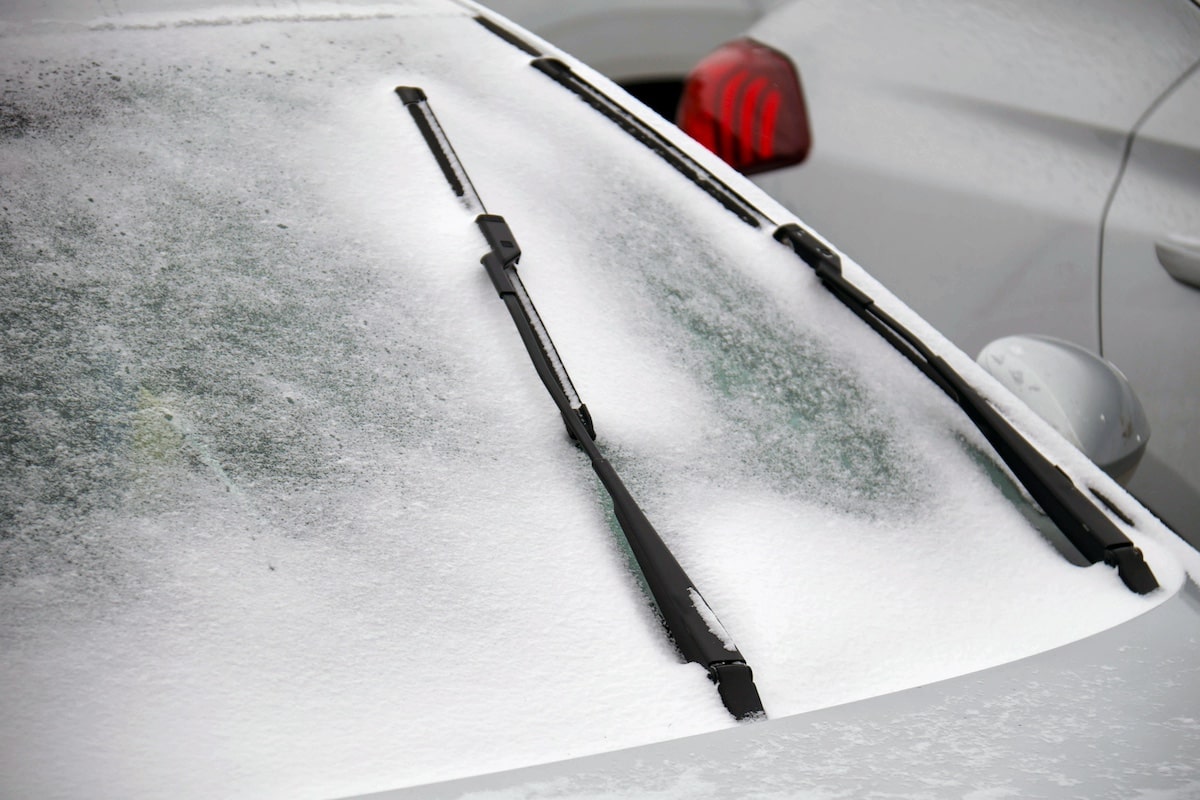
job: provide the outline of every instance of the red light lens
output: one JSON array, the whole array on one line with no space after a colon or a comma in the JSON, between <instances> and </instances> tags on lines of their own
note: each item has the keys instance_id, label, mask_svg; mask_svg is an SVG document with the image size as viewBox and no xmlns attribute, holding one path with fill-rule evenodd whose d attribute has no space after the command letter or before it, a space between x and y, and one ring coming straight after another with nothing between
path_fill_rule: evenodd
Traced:
<instances>
[{"instance_id":1,"label":"red light lens","mask_svg":"<svg viewBox=\"0 0 1200 800\"><path fill-rule=\"evenodd\" d=\"M687 78L676 121L680 128L741 172L750 174L801 163L807 156L811 143L807 112L799 77L791 61L782 53L750 39L740 39L723 45L698 63Z\"/></svg>"}]
</instances>

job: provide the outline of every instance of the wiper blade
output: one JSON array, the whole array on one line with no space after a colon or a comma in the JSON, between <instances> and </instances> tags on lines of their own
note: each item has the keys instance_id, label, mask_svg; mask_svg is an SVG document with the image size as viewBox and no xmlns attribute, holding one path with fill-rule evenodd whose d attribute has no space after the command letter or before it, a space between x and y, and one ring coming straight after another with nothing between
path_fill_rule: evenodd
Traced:
<instances>
[{"instance_id":1,"label":"wiper blade","mask_svg":"<svg viewBox=\"0 0 1200 800\"><path fill-rule=\"evenodd\" d=\"M1086 497L1062 469L1048 459L943 359L930 350L922 341L876 305L872 299L843 276L840 259L831 249L799 225L792 223L778 228L774 234L776 239L788 245L813 269L825 288L874 329L940 387L959 405L1042 509L1083 556L1093 563L1103 562L1114 567L1127 587L1138 594L1148 594L1160 585L1140 551L1093 502Z\"/></svg>"},{"instance_id":2,"label":"wiper blade","mask_svg":"<svg viewBox=\"0 0 1200 800\"><path fill-rule=\"evenodd\" d=\"M597 445L591 417L572 384L564 366L515 268L522 253L505 219L488 213L434 114L423 91L414 87L399 87L395 90L404 102L454 191L477 214L476 221L490 248L481 261L512 318L538 374L562 415L570 436L588 456L594 470L612 500L614 513L669 633L684 658L706 667L726 708L737 720L766 716L749 666L689 577L672 554Z\"/></svg>"}]
</instances>

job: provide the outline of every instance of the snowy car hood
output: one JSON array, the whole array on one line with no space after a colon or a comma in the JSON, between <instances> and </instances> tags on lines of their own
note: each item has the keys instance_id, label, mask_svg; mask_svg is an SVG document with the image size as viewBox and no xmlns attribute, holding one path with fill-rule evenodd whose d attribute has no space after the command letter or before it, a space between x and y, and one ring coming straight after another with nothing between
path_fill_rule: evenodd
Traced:
<instances>
[{"instance_id":1,"label":"snowy car hood","mask_svg":"<svg viewBox=\"0 0 1200 800\"><path fill-rule=\"evenodd\" d=\"M532 68L527 55L473 21L471 8L427 2L286 9L109 16L95 24L11 23L0 29L4 84L0 246L6 285L2 397L5 426L0 551L0 789L15 796L344 796L535 764L734 727L701 668L680 661L642 589L606 500L564 431L480 265L483 242L392 90L397 84L423 87L489 208L505 215L523 245L522 274L591 412L609 456L751 663L769 715L776 719L953 677L1058 647L1149 612L1185 581L1171 533L1002 393L996 396L1062 463L1119 505L1164 589L1143 598L1125 590L1111 568L1069 564L1036 528L1037 520L957 407L827 295L789 251L732 215L636 141ZM849 261L846 268L939 346L949 347ZM946 350L966 374L999 392L964 355Z\"/></svg>"},{"instance_id":2,"label":"snowy car hood","mask_svg":"<svg viewBox=\"0 0 1200 800\"><path fill-rule=\"evenodd\" d=\"M368 800L404 800L408 798L581 798L641 796L704 798L750 796L763 798L858 797L880 794L895 798L968 797L1192 798L1200 788L1196 775L1200 730L1200 588L1190 581L1186 588L1149 613L1077 643L984 671L880 697L749 726L513 771L370 795Z\"/></svg>"}]
</instances>

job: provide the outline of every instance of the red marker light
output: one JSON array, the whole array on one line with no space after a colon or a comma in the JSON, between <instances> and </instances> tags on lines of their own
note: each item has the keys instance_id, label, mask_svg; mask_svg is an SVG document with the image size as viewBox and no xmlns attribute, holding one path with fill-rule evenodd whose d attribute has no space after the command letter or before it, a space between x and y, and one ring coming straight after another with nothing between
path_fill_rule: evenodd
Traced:
<instances>
[{"instance_id":1,"label":"red marker light","mask_svg":"<svg viewBox=\"0 0 1200 800\"><path fill-rule=\"evenodd\" d=\"M698 63L687 78L676 121L681 129L743 173L750 174L801 163L807 156L811 143L807 112L799 77L791 61L782 53L750 39L740 39L723 45Z\"/></svg>"}]
</instances>

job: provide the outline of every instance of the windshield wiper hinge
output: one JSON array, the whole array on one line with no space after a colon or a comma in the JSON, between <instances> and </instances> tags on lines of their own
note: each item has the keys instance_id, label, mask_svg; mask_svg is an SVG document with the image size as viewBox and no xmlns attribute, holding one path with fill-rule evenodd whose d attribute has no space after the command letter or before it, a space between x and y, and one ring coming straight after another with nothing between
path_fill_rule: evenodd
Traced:
<instances>
[{"instance_id":1,"label":"windshield wiper hinge","mask_svg":"<svg viewBox=\"0 0 1200 800\"><path fill-rule=\"evenodd\" d=\"M475 220L492 250L493 258L485 258L484 265L498 293L502 296L506 294L516 294L516 289L505 267L518 262L521 252L505 219L498 215L482 214Z\"/></svg>"},{"instance_id":2,"label":"windshield wiper hinge","mask_svg":"<svg viewBox=\"0 0 1200 800\"><path fill-rule=\"evenodd\" d=\"M747 719L764 715L761 701L754 683L752 669L742 661L730 661L709 665L709 677L716 684L723 703L733 716L738 719Z\"/></svg>"}]
</instances>

